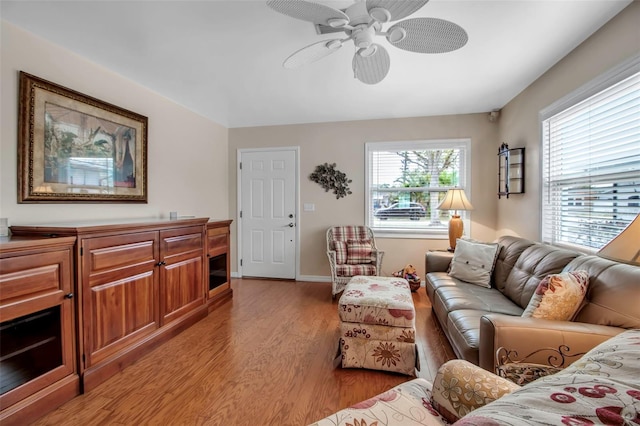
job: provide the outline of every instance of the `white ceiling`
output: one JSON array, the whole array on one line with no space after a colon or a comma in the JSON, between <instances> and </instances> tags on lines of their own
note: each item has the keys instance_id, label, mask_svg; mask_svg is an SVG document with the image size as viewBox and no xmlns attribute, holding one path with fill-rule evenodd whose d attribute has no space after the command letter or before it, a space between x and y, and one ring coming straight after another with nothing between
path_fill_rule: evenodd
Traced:
<instances>
[{"instance_id":1,"label":"white ceiling","mask_svg":"<svg viewBox=\"0 0 640 426\"><path fill-rule=\"evenodd\" d=\"M317 36L313 24L282 15L267 7L265 1L97 1L2 1L0 15L3 19L81 55L153 90L218 123L230 128L254 126L485 112L501 108L554 64L625 7L632 0L432 0L411 17L433 17L449 20L463 27L469 35L469 42L462 49L444 54L431 55L408 52L393 47L381 36L378 42L387 48L391 58L391 68L387 78L377 85L366 85L354 79L350 64L354 49L351 43L334 54L315 63L293 70L282 68L281 63L294 51L332 35ZM341 9L352 3L348 1L319 1L324 4Z\"/></svg>"}]
</instances>

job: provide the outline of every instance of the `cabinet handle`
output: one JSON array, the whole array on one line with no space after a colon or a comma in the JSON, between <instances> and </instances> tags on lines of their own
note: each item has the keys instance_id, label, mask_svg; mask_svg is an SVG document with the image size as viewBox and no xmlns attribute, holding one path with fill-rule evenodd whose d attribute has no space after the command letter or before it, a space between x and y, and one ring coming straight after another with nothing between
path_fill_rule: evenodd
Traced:
<instances>
[{"instance_id":1,"label":"cabinet handle","mask_svg":"<svg viewBox=\"0 0 640 426\"><path fill-rule=\"evenodd\" d=\"M156 266L162 266L166 265L166 262L165 261L161 261L157 263Z\"/></svg>"},{"instance_id":2,"label":"cabinet handle","mask_svg":"<svg viewBox=\"0 0 640 426\"><path fill-rule=\"evenodd\" d=\"M66 299L71 299L75 296L74 295L73 293L67 293L69 294L65 294L64 297Z\"/></svg>"}]
</instances>

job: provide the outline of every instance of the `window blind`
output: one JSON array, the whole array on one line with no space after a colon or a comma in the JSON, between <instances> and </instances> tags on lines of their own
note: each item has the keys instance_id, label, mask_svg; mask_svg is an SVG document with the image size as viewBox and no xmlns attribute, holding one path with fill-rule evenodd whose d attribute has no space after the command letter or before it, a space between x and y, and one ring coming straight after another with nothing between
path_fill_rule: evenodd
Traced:
<instances>
[{"instance_id":1,"label":"window blind","mask_svg":"<svg viewBox=\"0 0 640 426\"><path fill-rule=\"evenodd\" d=\"M621 232L635 217L640 211L640 73L636 73L619 82L543 121L543 161L542 240L552 244L575 245L596 251Z\"/></svg>"}]
</instances>

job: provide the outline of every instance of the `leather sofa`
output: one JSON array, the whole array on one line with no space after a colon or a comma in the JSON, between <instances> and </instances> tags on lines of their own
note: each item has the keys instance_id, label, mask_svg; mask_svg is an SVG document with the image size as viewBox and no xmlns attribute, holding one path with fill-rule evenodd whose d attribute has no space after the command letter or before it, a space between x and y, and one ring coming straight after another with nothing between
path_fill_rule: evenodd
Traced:
<instances>
[{"instance_id":1,"label":"leather sofa","mask_svg":"<svg viewBox=\"0 0 640 426\"><path fill-rule=\"evenodd\" d=\"M432 251L425 254L426 290L436 316L456 355L489 371L494 371L497 364L496 351L501 347L518 354L531 354L543 347L558 348L564 344L572 354L581 354L626 329L640 328L640 267L612 261L593 255L586 255L517 237L505 236L498 239L499 249L491 280L491 288L485 288L456 279L447 273L453 253ZM589 286L583 304L572 321L556 321L521 317L539 283L547 274L586 269L589 276ZM529 358L530 362L547 363L542 352L537 359L535 353Z\"/></svg>"}]
</instances>

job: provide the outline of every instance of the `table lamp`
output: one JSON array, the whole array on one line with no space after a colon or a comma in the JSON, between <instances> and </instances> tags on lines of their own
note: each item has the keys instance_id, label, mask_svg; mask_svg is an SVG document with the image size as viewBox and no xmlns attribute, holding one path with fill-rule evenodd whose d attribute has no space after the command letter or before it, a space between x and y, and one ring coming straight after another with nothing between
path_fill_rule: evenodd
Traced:
<instances>
[{"instance_id":1,"label":"table lamp","mask_svg":"<svg viewBox=\"0 0 640 426\"><path fill-rule=\"evenodd\" d=\"M467 198L463 189L459 188L454 188L448 190L443 200L437 207L438 210L454 210L454 213L449 222L449 227L448 229L450 246L449 251L454 251L456 246L456 240L463 235L463 222L458 214L458 210L473 210L473 207Z\"/></svg>"}]
</instances>

